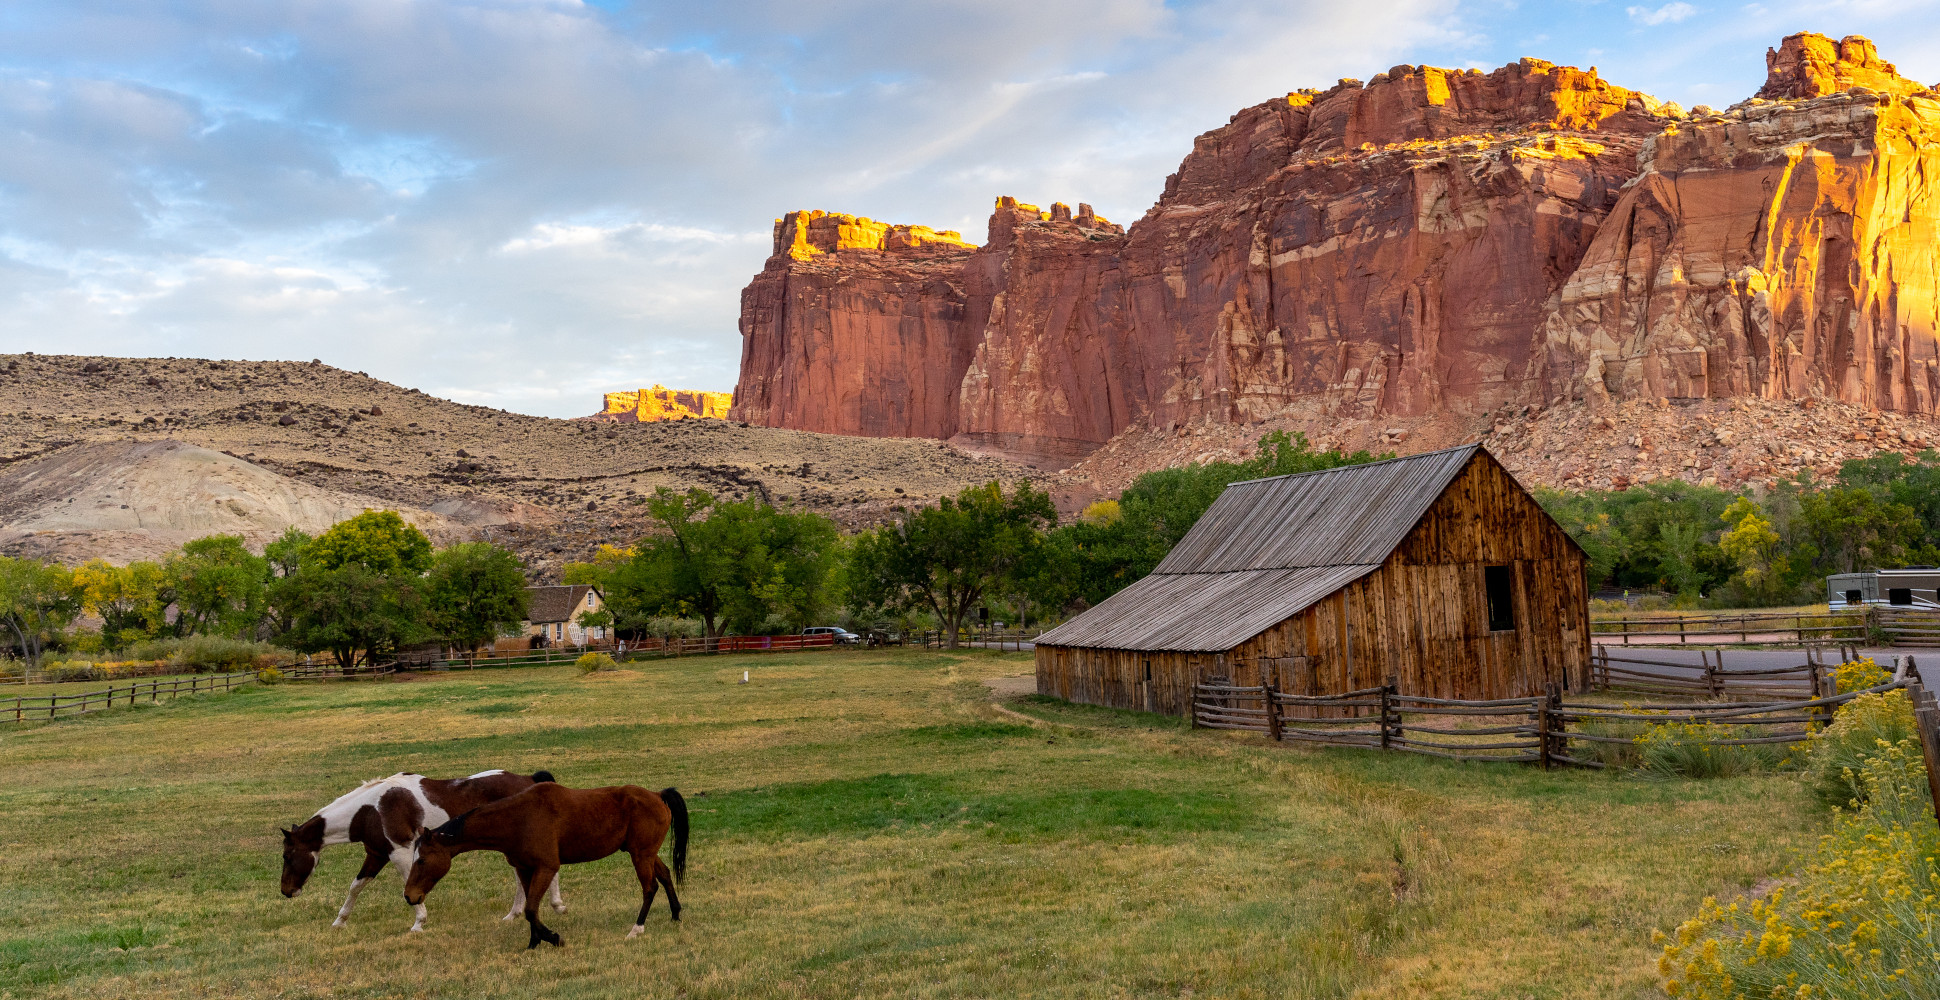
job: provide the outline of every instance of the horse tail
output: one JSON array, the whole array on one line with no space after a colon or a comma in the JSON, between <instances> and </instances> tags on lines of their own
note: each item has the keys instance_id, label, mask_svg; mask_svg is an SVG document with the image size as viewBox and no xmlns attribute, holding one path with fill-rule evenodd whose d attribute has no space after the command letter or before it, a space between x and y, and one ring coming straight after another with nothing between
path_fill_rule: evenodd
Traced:
<instances>
[{"instance_id":1,"label":"horse tail","mask_svg":"<svg viewBox=\"0 0 1940 1000\"><path fill-rule=\"evenodd\" d=\"M671 828L674 835L673 860L672 867L677 880L683 879L689 840L689 813L684 799L676 789L669 787L658 793L671 812Z\"/></svg>"},{"instance_id":2,"label":"horse tail","mask_svg":"<svg viewBox=\"0 0 1940 1000\"><path fill-rule=\"evenodd\" d=\"M546 770L538 770L531 775L531 779L534 783L549 782L556 782L556 780L550 771Z\"/></svg>"}]
</instances>

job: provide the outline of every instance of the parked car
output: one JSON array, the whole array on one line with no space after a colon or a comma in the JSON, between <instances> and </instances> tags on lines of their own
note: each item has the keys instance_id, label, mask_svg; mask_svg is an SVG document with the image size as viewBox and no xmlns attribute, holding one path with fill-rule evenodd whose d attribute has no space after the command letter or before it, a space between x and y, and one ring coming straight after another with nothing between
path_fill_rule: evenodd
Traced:
<instances>
[{"instance_id":1,"label":"parked car","mask_svg":"<svg viewBox=\"0 0 1940 1000\"><path fill-rule=\"evenodd\" d=\"M805 636L820 635L833 635L835 644L858 644L862 643L862 637L839 627L829 626L805 628L801 634Z\"/></svg>"}]
</instances>

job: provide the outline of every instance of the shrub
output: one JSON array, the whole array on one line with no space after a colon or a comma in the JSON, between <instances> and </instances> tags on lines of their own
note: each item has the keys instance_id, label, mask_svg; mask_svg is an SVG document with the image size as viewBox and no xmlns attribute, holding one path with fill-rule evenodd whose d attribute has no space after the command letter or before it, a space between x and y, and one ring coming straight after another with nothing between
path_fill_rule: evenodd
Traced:
<instances>
[{"instance_id":1,"label":"shrub","mask_svg":"<svg viewBox=\"0 0 1940 1000\"><path fill-rule=\"evenodd\" d=\"M1814 793L1825 803L1834 807L1855 806L1865 801L1866 786L1858 780L1867 760L1879 753L1880 744L1892 746L1909 739L1917 739L1912 703L1903 689L1877 693L1861 694L1838 709L1831 725L1812 739L1808 753L1809 782Z\"/></svg>"},{"instance_id":2,"label":"shrub","mask_svg":"<svg viewBox=\"0 0 1940 1000\"><path fill-rule=\"evenodd\" d=\"M1749 738L1758 734L1743 731L1748 727L1735 727L1708 722L1667 722L1650 726L1635 739L1641 768L1648 773L1663 777L1707 778L1736 776L1779 765L1785 757L1782 751L1774 751L1771 744L1737 745L1719 742Z\"/></svg>"},{"instance_id":3,"label":"shrub","mask_svg":"<svg viewBox=\"0 0 1940 1000\"><path fill-rule=\"evenodd\" d=\"M576 661L576 665L581 674L589 674L594 672L616 670L619 666L612 657L602 652L587 652L579 657Z\"/></svg>"},{"instance_id":4,"label":"shrub","mask_svg":"<svg viewBox=\"0 0 1940 1000\"><path fill-rule=\"evenodd\" d=\"M1651 725L1640 720L1587 719L1577 723L1574 730L1584 735L1620 739L1626 741L1621 743L1586 740L1572 745L1569 752L1573 756L1602 763L1607 767L1631 769L1639 767L1642 762L1639 740ZM1623 707L1627 713L1641 713L1627 705Z\"/></svg>"},{"instance_id":5,"label":"shrub","mask_svg":"<svg viewBox=\"0 0 1940 1000\"><path fill-rule=\"evenodd\" d=\"M1867 803L1855 813L1839 816L1831 833L1799 872L1795 889L1776 891L1770 900L1738 901L1725 906L1707 898L1698 916L1679 926L1674 938L1657 937L1666 945L1658 963L1669 995L1704 1000L1835 997L1865 1000L1940 996L1940 959L1932 940L1940 925L1940 826L1936 826L1917 740L1876 747L1857 772Z\"/></svg>"},{"instance_id":6,"label":"shrub","mask_svg":"<svg viewBox=\"0 0 1940 1000\"><path fill-rule=\"evenodd\" d=\"M1892 681L1892 671L1877 664L1870 656L1859 660L1842 663L1837 667L1835 679L1837 692L1843 694L1886 685Z\"/></svg>"}]
</instances>

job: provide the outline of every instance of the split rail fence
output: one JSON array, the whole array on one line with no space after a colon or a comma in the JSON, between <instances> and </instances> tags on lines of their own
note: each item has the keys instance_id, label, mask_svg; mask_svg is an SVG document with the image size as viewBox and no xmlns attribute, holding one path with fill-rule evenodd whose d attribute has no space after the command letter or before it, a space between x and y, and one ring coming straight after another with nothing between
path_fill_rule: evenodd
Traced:
<instances>
[{"instance_id":1,"label":"split rail fence","mask_svg":"<svg viewBox=\"0 0 1940 1000\"><path fill-rule=\"evenodd\" d=\"M1634 744L1634 735L1618 735L1625 728L1672 723L1712 723L1730 727L1722 738L1698 741L1719 747L1802 742L1830 721L1835 708L1859 695L1908 687L1917 682L1901 679L1866 690L1804 698L1710 705L1567 703L1556 685L1542 696L1487 700L1442 699L1400 694L1393 684L1326 696L1291 695L1267 685L1195 684L1191 720L1195 727L1259 731L1275 739L1416 753L1453 760L1538 763L1545 768L1567 765L1601 768L1605 763L1582 756L1577 744Z\"/></svg>"},{"instance_id":2,"label":"split rail fence","mask_svg":"<svg viewBox=\"0 0 1940 1000\"><path fill-rule=\"evenodd\" d=\"M220 674L194 675L126 684L85 692L16 697L0 699L0 721L18 722L82 714L114 707L133 705L143 701L153 703L183 695L225 692L256 680L257 673L251 670Z\"/></svg>"},{"instance_id":3,"label":"split rail fence","mask_svg":"<svg viewBox=\"0 0 1940 1000\"><path fill-rule=\"evenodd\" d=\"M1862 612L1816 613L1751 613L1591 620L1591 635L1606 641L1651 645L1699 643L1706 644L1729 643L1744 644L1865 642L1877 608ZM1935 631L1936 644L1940 644L1940 630ZM1940 626L1940 615L1931 619Z\"/></svg>"}]
</instances>

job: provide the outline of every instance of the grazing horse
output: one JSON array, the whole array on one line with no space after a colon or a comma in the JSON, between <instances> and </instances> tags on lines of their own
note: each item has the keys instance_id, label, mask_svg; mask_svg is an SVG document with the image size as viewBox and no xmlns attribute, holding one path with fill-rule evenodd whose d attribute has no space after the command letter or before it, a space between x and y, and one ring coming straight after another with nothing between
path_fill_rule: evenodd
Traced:
<instances>
[{"instance_id":1,"label":"grazing horse","mask_svg":"<svg viewBox=\"0 0 1940 1000\"><path fill-rule=\"evenodd\" d=\"M596 861L622 850L630 855L643 892L643 904L627 938L641 934L658 886L666 887L673 920L679 921L681 907L666 866L657 855L670 829L673 834L673 874L684 878L689 827L687 806L673 787L657 794L633 785L577 790L547 783L467 812L421 835L405 889L406 901L418 906L449 869L454 855L482 849L498 851L511 863L526 886L525 915L530 927L529 950L544 940L560 946L561 937L538 921L537 892L555 877L561 865Z\"/></svg>"},{"instance_id":2,"label":"grazing horse","mask_svg":"<svg viewBox=\"0 0 1940 1000\"><path fill-rule=\"evenodd\" d=\"M343 927L362 889L389 863L408 876L414 842L423 829L445 823L454 815L515 794L540 783L552 783L551 773L542 770L529 777L490 769L464 778L442 780L406 773L369 781L320 809L305 823L282 830L284 862L280 889L285 897L294 897L303 889L317 862L319 851L327 845L356 842L365 846L366 858L332 926ZM503 919L511 920L525 910L525 883L520 880L512 907ZM556 882L550 884L551 904L557 912L566 910ZM417 904L411 932L423 930L425 907Z\"/></svg>"}]
</instances>

